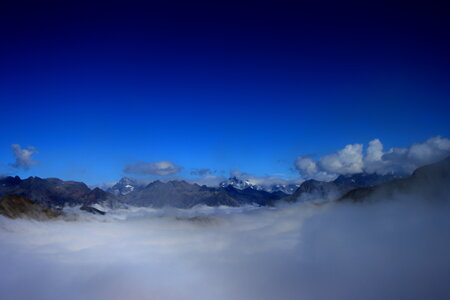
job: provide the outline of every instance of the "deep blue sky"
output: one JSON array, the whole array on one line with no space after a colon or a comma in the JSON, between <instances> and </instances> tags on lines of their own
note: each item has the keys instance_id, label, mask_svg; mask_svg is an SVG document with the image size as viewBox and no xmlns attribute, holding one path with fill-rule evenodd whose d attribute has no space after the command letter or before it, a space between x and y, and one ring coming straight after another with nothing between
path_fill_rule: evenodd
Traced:
<instances>
[{"instance_id":1,"label":"deep blue sky","mask_svg":"<svg viewBox=\"0 0 450 300\"><path fill-rule=\"evenodd\" d=\"M22 176L60 177L94 183L117 180L126 164L142 161L170 160L184 168L180 176L189 176L191 168L209 168L226 171L236 169L258 175L283 174L289 177L298 176L291 168L297 155L330 153L350 143L365 143L379 137L387 147L408 145L435 135L450 137L450 60L450 20L448 7L425 1L421 4L395 5L392 1L368 3L339 3L317 2L316 6L298 4L289 6L278 1L251 4L170 2L165 0L158 4L127 2L113 3L60 1L56 4L47 3L0 5L0 94L2 129L0 137L0 173L16 173ZM6 166L14 161L10 144L33 145L39 152L32 157L41 163L26 171L12 169Z\"/></svg>"}]
</instances>

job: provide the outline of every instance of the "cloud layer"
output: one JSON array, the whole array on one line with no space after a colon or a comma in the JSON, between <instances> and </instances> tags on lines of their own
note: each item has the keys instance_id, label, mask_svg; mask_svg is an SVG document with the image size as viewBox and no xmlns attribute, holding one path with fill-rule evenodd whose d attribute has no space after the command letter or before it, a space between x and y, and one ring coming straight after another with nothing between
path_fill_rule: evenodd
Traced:
<instances>
[{"instance_id":1,"label":"cloud layer","mask_svg":"<svg viewBox=\"0 0 450 300\"><path fill-rule=\"evenodd\" d=\"M406 148L392 148L387 151L383 151L383 145L379 139L375 139L370 141L365 154L362 144L350 144L335 153L327 155L315 160L310 156L299 156L295 163L295 167L303 177L321 180L331 180L340 175L354 174L362 172L384 174L392 173L403 174L409 174L417 168L440 160L450 155L450 139L438 137L432 137L421 143L416 143Z\"/></svg>"},{"instance_id":2,"label":"cloud layer","mask_svg":"<svg viewBox=\"0 0 450 300\"><path fill-rule=\"evenodd\" d=\"M15 157L15 163L11 164L14 168L18 168L26 170L28 170L31 166L39 164L40 163L32 160L32 155L36 153L36 149L34 147L30 146L23 150L19 144L12 144L11 146L13 154Z\"/></svg>"},{"instance_id":3,"label":"cloud layer","mask_svg":"<svg viewBox=\"0 0 450 300\"><path fill-rule=\"evenodd\" d=\"M68 300L163 299L234 299L238 300L257 299L367 299L426 299L433 295L433 299L449 299L450 289L448 285L450 240L448 239L449 205L432 205L425 199L411 199L379 202L369 205L338 204L319 206L298 203L269 208L245 207L234 208L220 207L199 207L189 210L168 209L164 210L133 208L108 212L105 216L84 215L77 221L34 222L21 219L11 220L0 217L0 287L3 299L61 299L62 295Z\"/></svg>"},{"instance_id":4,"label":"cloud layer","mask_svg":"<svg viewBox=\"0 0 450 300\"><path fill-rule=\"evenodd\" d=\"M169 161L159 161L157 162L138 162L125 166L124 171L125 173L141 175L153 175L164 176L173 175L179 173L182 169L182 167L178 166L173 163Z\"/></svg>"}]
</instances>

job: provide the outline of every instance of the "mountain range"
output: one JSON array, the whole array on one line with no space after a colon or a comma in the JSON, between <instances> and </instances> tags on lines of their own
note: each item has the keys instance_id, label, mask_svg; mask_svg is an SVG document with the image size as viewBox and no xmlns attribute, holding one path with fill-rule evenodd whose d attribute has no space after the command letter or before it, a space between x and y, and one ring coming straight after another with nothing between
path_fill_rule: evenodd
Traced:
<instances>
[{"instance_id":1,"label":"mountain range","mask_svg":"<svg viewBox=\"0 0 450 300\"><path fill-rule=\"evenodd\" d=\"M15 195L22 196L49 207L62 207L66 205L88 205L105 201L112 196L99 188L90 189L85 183L72 181L65 181L55 178L49 178L45 179L37 177L30 177L23 180L17 176L15 177L5 177L0 180L0 197L7 195Z\"/></svg>"},{"instance_id":2,"label":"mountain range","mask_svg":"<svg viewBox=\"0 0 450 300\"><path fill-rule=\"evenodd\" d=\"M246 179L242 179L235 176L233 176L226 180L220 183L219 186L224 188L228 186L231 186L237 189L243 190L248 188L261 191L272 192L282 192L286 194L291 194L295 192L300 185L295 183L283 184L279 183L273 184L265 184L267 185L252 183L251 180Z\"/></svg>"},{"instance_id":3,"label":"mountain range","mask_svg":"<svg viewBox=\"0 0 450 300\"><path fill-rule=\"evenodd\" d=\"M346 175L341 175L333 181L328 182L311 179L303 182L293 194L283 199L289 202L302 201L302 202L315 201L329 201L336 200L349 191L357 188L374 186L400 178L400 176L392 174L381 175L373 173L372 174L364 173L356 173L358 174Z\"/></svg>"},{"instance_id":4,"label":"mountain range","mask_svg":"<svg viewBox=\"0 0 450 300\"><path fill-rule=\"evenodd\" d=\"M203 185L193 184L183 181L174 181L162 182L157 180L142 188L137 189L133 192L120 196L120 202L136 206L146 206L159 207L168 206L180 208L189 208L198 205L218 206L222 205L229 206L239 206L247 204L255 204L263 206L272 204L275 201L288 196L281 192L271 193L264 191L247 188L242 190L229 186L216 188Z\"/></svg>"},{"instance_id":5,"label":"mountain range","mask_svg":"<svg viewBox=\"0 0 450 300\"><path fill-rule=\"evenodd\" d=\"M231 186L236 189L240 190L251 189L260 191L273 192L282 192L286 194L291 194L296 191L300 184L291 183L281 184L283 183L267 184L256 184L247 179L242 179L235 176L230 177L230 178L219 183L219 187L224 188ZM148 184L143 181L127 177L123 177L116 183L111 187L106 190L106 191L115 195L126 195L136 190L142 189Z\"/></svg>"},{"instance_id":6,"label":"mountain range","mask_svg":"<svg viewBox=\"0 0 450 300\"><path fill-rule=\"evenodd\" d=\"M293 194L289 195L281 191L270 192L247 185L236 188L234 184L224 185L217 187L209 187L178 180L163 182L157 180L146 185L141 184L129 178L124 178L106 192L99 188L90 189L85 183L73 181L65 181L55 178L44 179L37 177L31 177L24 179L17 177L5 177L0 179L0 197L4 207L0 214L7 214L5 208L14 206L27 207L33 211L39 210L43 207L58 210L67 205L72 206L80 206L86 211L99 214L103 213L91 207L95 204L100 204L114 208L118 206L164 207L189 208L197 205L220 206L233 206L250 205L269 206L278 201L325 201L362 202L372 199L377 195L392 195L396 193L426 194L436 198L448 197L450 193L450 157L443 161L417 169L411 176L402 179L395 175L359 174L341 176L330 182L308 180L302 183Z\"/></svg>"}]
</instances>

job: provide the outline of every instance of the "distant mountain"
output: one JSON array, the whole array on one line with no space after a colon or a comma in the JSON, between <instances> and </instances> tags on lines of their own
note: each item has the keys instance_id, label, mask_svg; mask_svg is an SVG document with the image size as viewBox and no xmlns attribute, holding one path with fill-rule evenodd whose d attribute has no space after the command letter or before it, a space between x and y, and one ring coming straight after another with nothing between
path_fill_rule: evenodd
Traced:
<instances>
[{"instance_id":1,"label":"distant mountain","mask_svg":"<svg viewBox=\"0 0 450 300\"><path fill-rule=\"evenodd\" d=\"M110 188L106 191L108 192L115 195L126 195L132 192L145 186L145 185L139 182L138 181L138 180L127 177L123 177L123 178Z\"/></svg>"},{"instance_id":2,"label":"distant mountain","mask_svg":"<svg viewBox=\"0 0 450 300\"><path fill-rule=\"evenodd\" d=\"M111 195L98 188L92 190L87 187L87 185L81 182L71 181L65 181L55 178L50 178L44 179L37 177L30 177L23 180L17 176L15 177L7 177L0 179L0 197L7 195L16 195L25 197L37 203L43 204L48 207L61 207L65 205L87 205L104 201L113 195Z\"/></svg>"},{"instance_id":3,"label":"distant mountain","mask_svg":"<svg viewBox=\"0 0 450 300\"><path fill-rule=\"evenodd\" d=\"M397 179L401 178L401 176L393 174L380 175L375 173L356 173L358 174L345 175L341 175L333 181L337 186L345 187L350 188L367 187L376 185L380 184Z\"/></svg>"},{"instance_id":4,"label":"distant mountain","mask_svg":"<svg viewBox=\"0 0 450 300\"><path fill-rule=\"evenodd\" d=\"M449 198L450 192L450 157L440 162L417 169L410 177L400 179L395 175L359 174L340 176L335 180L330 182L311 180L304 181L291 196L279 190L270 192L235 177L215 188L175 180L166 182L156 181L144 186L128 178L123 178L112 189L117 192L117 196L97 188L91 190L85 183L72 181L65 181L55 178L44 179L37 177L30 177L23 180L18 177L0 177L0 213L13 218L23 214L32 216L50 213L52 208L60 208L66 205L81 205L85 211L97 214L103 213L92 205L100 203L111 208L129 205L159 208L166 206L180 208L190 208L197 205L220 206L238 206L250 204L254 204L263 206L272 204L281 199L287 201L329 201L333 200L363 202L382 196L388 198L398 193L407 194L412 196L423 195L434 199ZM42 208L51 209L47 211Z\"/></svg>"},{"instance_id":5,"label":"distant mountain","mask_svg":"<svg viewBox=\"0 0 450 300\"><path fill-rule=\"evenodd\" d=\"M162 207L167 206L181 208L189 208L201 204L213 206L225 205L230 206L239 206L239 202L229 196L221 189L216 189L189 183L185 181L170 181L165 183L158 180L149 184L145 187L141 189L123 196L120 200L125 203L136 206L141 206Z\"/></svg>"},{"instance_id":6,"label":"distant mountain","mask_svg":"<svg viewBox=\"0 0 450 300\"><path fill-rule=\"evenodd\" d=\"M240 179L235 176L231 177L229 179L222 182L218 185L222 188L225 188L229 186L231 186L235 188L236 189L242 190L248 188L254 189L258 189L256 185L252 184L251 184L249 180L244 180Z\"/></svg>"},{"instance_id":7,"label":"distant mountain","mask_svg":"<svg viewBox=\"0 0 450 300\"><path fill-rule=\"evenodd\" d=\"M290 202L299 201L305 202L312 201L330 201L338 199L346 193L356 188L373 186L393 180L400 177L392 174L384 175L375 174L359 173L358 174L342 175L337 178L333 181L328 182L313 180L308 180L302 183L298 189L291 195L283 199Z\"/></svg>"},{"instance_id":8,"label":"distant mountain","mask_svg":"<svg viewBox=\"0 0 450 300\"><path fill-rule=\"evenodd\" d=\"M231 206L238 206L247 204L268 205L288 195L280 191L271 193L263 190L259 190L248 187L243 189L237 189L230 185L223 187L215 188L193 184L183 181L172 181L166 182L156 181L144 186L129 178L123 178L109 190L117 194L117 195L96 188L92 190L83 182L65 181L55 178L44 179L37 177L30 177L23 180L17 177L5 177L0 179L0 197L7 195L15 195L24 197L50 208L60 208L66 205L72 206L79 205L86 208L98 203L113 208L125 205L160 207L167 206L181 208L188 208L198 205L218 206L222 205ZM89 208L88 212L95 212Z\"/></svg>"},{"instance_id":9,"label":"distant mountain","mask_svg":"<svg viewBox=\"0 0 450 300\"><path fill-rule=\"evenodd\" d=\"M317 201L328 201L336 199L344 193L344 188L337 185L333 182L326 182L314 180L307 180L301 184L299 188L291 195L287 196L284 200L290 202L294 202L298 201L302 202Z\"/></svg>"},{"instance_id":10,"label":"distant mountain","mask_svg":"<svg viewBox=\"0 0 450 300\"><path fill-rule=\"evenodd\" d=\"M247 204L256 204L261 206L272 205L275 201L287 196L287 194L279 191L271 193L263 190L259 190L253 189L249 187L245 189L237 189L232 186L226 186L228 187L218 189L225 192L229 196L236 200L240 205Z\"/></svg>"},{"instance_id":11,"label":"distant mountain","mask_svg":"<svg viewBox=\"0 0 450 300\"><path fill-rule=\"evenodd\" d=\"M237 189L230 185L225 187L214 188L205 186L201 186L197 184L191 184L185 181L169 181L165 183L160 181L156 181L149 184L145 187L139 190L130 193L121 197L121 201L127 204L137 206L142 206L161 207L165 206L181 208L189 208L198 205L218 206L222 205L231 206L238 206L248 204L269 205L287 195L283 193L270 193L265 191L261 191L250 188L241 189Z\"/></svg>"},{"instance_id":12,"label":"distant mountain","mask_svg":"<svg viewBox=\"0 0 450 300\"><path fill-rule=\"evenodd\" d=\"M227 180L220 183L218 187L225 188L231 186L236 189L240 190L251 189L260 191L264 191L272 193L275 192L282 192L286 194L292 194L301 185L297 184L284 184L276 183L278 184L260 185L251 183L251 181L247 179L241 179L234 176Z\"/></svg>"},{"instance_id":13,"label":"distant mountain","mask_svg":"<svg viewBox=\"0 0 450 300\"><path fill-rule=\"evenodd\" d=\"M22 218L24 217L37 220L45 220L55 218L59 216L60 212L56 210L53 210L41 204L35 202L27 198L15 195L6 195L0 199L0 214L9 218Z\"/></svg>"},{"instance_id":14,"label":"distant mountain","mask_svg":"<svg viewBox=\"0 0 450 300\"><path fill-rule=\"evenodd\" d=\"M398 196L406 196L407 199L424 198L431 202L435 201L450 201L450 156L442 161L416 169L410 177L399 179L369 187L356 188L348 192L338 200L342 202L358 202L377 201L381 199L389 199Z\"/></svg>"},{"instance_id":15,"label":"distant mountain","mask_svg":"<svg viewBox=\"0 0 450 300\"><path fill-rule=\"evenodd\" d=\"M281 192L287 194L291 194L295 192L300 186L300 184L296 184L293 183L289 184L276 184L270 185L266 187L263 187L264 190L268 192Z\"/></svg>"}]
</instances>

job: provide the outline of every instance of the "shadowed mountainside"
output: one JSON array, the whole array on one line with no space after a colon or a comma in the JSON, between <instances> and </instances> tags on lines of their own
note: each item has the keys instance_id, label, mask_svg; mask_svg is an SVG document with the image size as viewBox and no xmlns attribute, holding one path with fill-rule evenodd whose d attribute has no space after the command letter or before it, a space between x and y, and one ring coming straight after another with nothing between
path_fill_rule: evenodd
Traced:
<instances>
[{"instance_id":1,"label":"shadowed mountainside","mask_svg":"<svg viewBox=\"0 0 450 300\"><path fill-rule=\"evenodd\" d=\"M302 201L306 202L309 201L332 201L338 199L347 192L356 188L373 186L393 180L398 177L392 174L383 175L362 173L347 175L341 175L333 181L328 182L315 180L311 179L303 182L297 190L292 194L283 199L284 200L289 202Z\"/></svg>"},{"instance_id":2,"label":"shadowed mountainside","mask_svg":"<svg viewBox=\"0 0 450 300\"><path fill-rule=\"evenodd\" d=\"M15 195L22 196L49 207L61 207L65 205L87 205L104 201L108 199L111 195L98 188L92 190L85 184L81 182L71 181L65 181L55 178L50 178L44 179L37 177L30 177L23 180L16 176L17 177L7 177L0 180L0 196L11 195Z\"/></svg>"},{"instance_id":3,"label":"shadowed mountainside","mask_svg":"<svg viewBox=\"0 0 450 300\"><path fill-rule=\"evenodd\" d=\"M398 195L414 197L424 197L431 200L429 201L450 200L450 156L442 161L416 169L410 177L398 179L375 186L371 187L360 188L354 189L348 192L337 201L365 202L380 199L389 199Z\"/></svg>"},{"instance_id":4,"label":"shadowed mountainside","mask_svg":"<svg viewBox=\"0 0 450 300\"><path fill-rule=\"evenodd\" d=\"M0 214L10 218L20 218L24 217L37 220L46 220L55 218L59 216L60 212L49 208L41 204L35 202L27 198L15 195L6 195L0 199Z\"/></svg>"}]
</instances>

